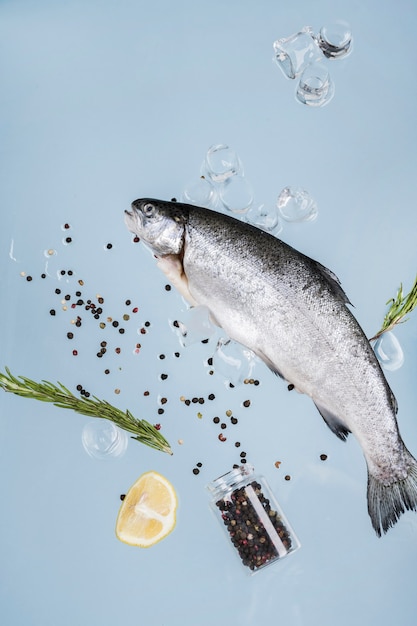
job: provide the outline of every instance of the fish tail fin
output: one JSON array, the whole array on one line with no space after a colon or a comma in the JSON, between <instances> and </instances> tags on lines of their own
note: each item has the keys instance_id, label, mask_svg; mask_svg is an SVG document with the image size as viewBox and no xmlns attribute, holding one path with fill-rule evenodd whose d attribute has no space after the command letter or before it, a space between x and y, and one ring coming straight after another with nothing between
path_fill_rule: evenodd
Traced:
<instances>
[{"instance_id":1,"label":"fish tail fin","mask_svg":"<svg viewBox=\"0 0 417 626\"><path fill-rule=\"evenodd\" d=\"M402 514L407 510L417 511L417 460L404 448L404 454L406 459L407 475L403 478L398 479L389 484L385 484L378 479L368 468L368 512L371 519L372 525L377 535L380 536L394 526Z\"/></svg>"}]
</instances>

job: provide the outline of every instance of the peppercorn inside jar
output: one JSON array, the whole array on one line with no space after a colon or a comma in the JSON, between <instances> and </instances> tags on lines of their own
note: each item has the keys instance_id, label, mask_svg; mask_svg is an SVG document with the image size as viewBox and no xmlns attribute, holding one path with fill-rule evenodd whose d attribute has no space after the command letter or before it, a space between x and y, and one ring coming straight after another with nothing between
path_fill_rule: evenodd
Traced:
<instances>
[{"instance_id":1,"label":"peppercorn inside jar","mask_svg":"<svg viewBox=\"0 0 417 626\"><path fill-rule=\"evenodd\" d=\"M263 477L255 475L253 466L248 465L239 467L214 480L207 486L212 495L211 507L229 535L229 539L240 557L242 564L250 569L254 573L260 569L296 551L300 546L298 539L273 496L269 487Z\"/></svg>"}]
</instances>

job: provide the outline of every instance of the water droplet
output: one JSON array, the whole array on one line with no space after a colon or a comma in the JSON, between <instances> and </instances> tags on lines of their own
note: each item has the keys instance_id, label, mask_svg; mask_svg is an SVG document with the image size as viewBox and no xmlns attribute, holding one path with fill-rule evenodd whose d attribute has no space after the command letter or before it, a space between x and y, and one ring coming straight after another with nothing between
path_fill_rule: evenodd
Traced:
<instances>
[{"instance_id":1,"label":"water droplet","mask_svg":"<svg viewBox=\"0 0 417 626\"><path fill-rule=\"evenodd\" d=\"M214 325L210 321L208 308L204 306L197 306L189 309L181 314L181 321L177 320L174 326L182 346L185 347L209 338L216 332Z\"/></svg>"},{"instance_id":2,"label":"water droplet","mask_svg":"<svg viewBox=\"0 0 417 626\"><path fill-rule=\"evenodd\" d=\"M217 144L210 147L206 154L206 158L203 167L203 173L208 175L215 183L221 183L238 174L243 175L243 170L242 165L236 151L225 144Z\"/></svg>"},{"instance_id":3,"label":"water droplet","mask_svg":"<svg viewBox=\"0 0 417 626\"><path fill-rule=\"evenodd\" d=\"M318 44L327 58L340 58L348 55L352 49L352 34L349 24L343 21L336 21L321 28L318 38Z\"/></svg>"},{"instance_id":4,"label":"water droplet","mask_svg":"<svg viewBox=\"0 0 417 626\"><path fill-rule=\"evenodd\" d=\"M307 66L321 60L324 56L322 51L318 45L311 27L304 27L301 31L286 38L281 38L274 42L275 60L278 65L286 77L293 79L300 75Z\"/></svg>"},{"instance_id":5,"label":"water droplet","mask_svg":"<svg viewBox=\"0 0 417 626\"><path fill-rule=\"evenodd\" d=\"M225 338L221 338L218 342L213 358L213 366L216 372L220 373L229 381L235 385L250 377L255 363L255 356L253 352L235 341Z\"/></svg>"},{"instance_id":6,"label":"water droplet","mask_svg":"<svg viewBox=\"0 0 417 626\"><path fill-rule=\"evenodd\" d=\"M182 195L182 201L188 203L207 208L213 208L216 204L218 199L218 195L216 190L210 182L205 177L200 177L198 180L190 181L184 188Z\"/></svg>"},{"instance_id":7,"label":"water droplet","mask_svg":"<svg viewBox=\"0 0 417 626\"><path fill-rule=\"evenodd\" d=\"M278 216L278 212L276 207L268 207L262 204L250 208L245 217L246 221L269 233L277 234L282 231L282 226Z\"/></svg>"},{"instance_id":8,"label":"water droplet","mask_svg":"<svg viewBox=\"0 0 417 626\"><path fill-rule=\"evenodd\" d=\"M376 355L380 363L384 369L391 371L399 369L404 364L404 354L400 344L397 338L391 331L387 331L377 339L373 347Z\"/></svg>"},{"instance_id":9,"label":"water droplet","mask_svg":"<svg viewBox=\"0 0 417 626\"><path fill-rule=\"evenodd\" d=\"M304 189L300 188L286 187L281 192L278 198L277 205L280 214L284 220L290 222L313 221L317 216L318 212L316 203L312 197Z\"/></svg>"},{"instance_id":10,"label":"water droplet","mask_svg":"<svg viewBox=\"0 0 417 626\"><path fill-rule=\"evenodd\" d=\"M128 444L128 437L126 433L110 421L98 418L94 418L92 421L86 424L82 432L82 443L85 450L91 457L102 460L107 460L119 458L124 455Z\"/></svg>"},{"instance_id":11,"label":"water droplet","mask_svg":"<svg viewBox=\"0 0 417 626\"><path fill-rule=\"evenodd\" d=\"M251 186L244 176L236 175L225 182L220 191L220 198L225 208L233 213L244 213L249 209L253 202L253 191Z\"/></svg>"},{"instance_id":12,"label":"water droplet","mask_svg":"<svg viewBox=\"0 0 417 626\"><path fill-rule=\"evenodd\" d=\"M301 103L309 106L316 107L324 106L330 102L334 95L334 85L327 68L323 63L315 63L306 68L301 75L296 92L296 99Z\"/></svg>"}]
</instances>

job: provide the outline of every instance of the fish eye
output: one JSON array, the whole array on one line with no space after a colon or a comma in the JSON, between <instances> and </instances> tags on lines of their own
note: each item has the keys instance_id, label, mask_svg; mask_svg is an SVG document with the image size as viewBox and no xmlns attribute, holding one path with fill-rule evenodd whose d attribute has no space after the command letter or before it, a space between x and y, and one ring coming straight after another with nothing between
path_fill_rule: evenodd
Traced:
<instances>
[{"instance_id":1,"label":"fish eye","mask_svg":"<svg viewBox=\"0 0 417 626\"><path fill-rule=\"evenodd\" d=\"M155 206L149 202L142 207L142 211L143 213L146 217L150 217L154 214L155 210Z\"/></svg>"}]
</instances>

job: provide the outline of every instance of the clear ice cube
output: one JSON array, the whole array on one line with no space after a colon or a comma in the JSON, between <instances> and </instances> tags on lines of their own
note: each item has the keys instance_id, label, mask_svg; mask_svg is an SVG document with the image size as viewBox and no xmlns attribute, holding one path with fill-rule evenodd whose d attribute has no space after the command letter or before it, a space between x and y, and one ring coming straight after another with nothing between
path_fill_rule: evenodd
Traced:
<instances>
[{"instance_id":1,"label":"clear ice cube","mask_svg":"<svg viewBox=\"0 0 417 626\"><path fill-rule=\"evenodd\" d=\"M374 351L380 363L384 369L391 371L399 369L404 364L404 354L400 344L397 338L391 331L387 331L380 336L376 341L374 345Z\"/></svg>"},{"instance_id":2,"label":"clear ice cube","mask_svg":"<svg viewBox=\"0 0 417 626\"><path fill-rule=\"evenodd\" d=\"M128 444L128 436L125 431L119 428L114 424L106 419L94 418L91 422L87 423L83 429L82 434L82 444L85 450L91 457L102 460L107 460L119 458L124 455Z\"/></svg>"},{"instance_id":3,"label":"clear ice cube","mask_svg":"<svg viewBox=\"0 0 417 626\"><path fill-rule=\"evenodd\" d=\"M352 46L352 34L349 24L343 21L336 21L321 28L317 39L319 47L320 47L326 57L334 59L346 56L351 52Z\"/></svg>"},{"instance_id":4,"label":"clear ice cube","mask_svg":"<svg viewBox=\"0 0 417 626\"><path fill-rule=\"evenodd\" d=\"M245 217L247 222L269 233L277 234L282 231L282 226L278 216L278 212L276 207L268 207L263 204L260 205L252 206L247 213Z\"/></svg>"},{"instance_id":5,"label":"clear ice cube","mask_svg":"<svg viewBox=\"0 0 417 626\"><path fill-rule=\"evenodd\" d=\"M238 174L243 174L243 170L242 165L236 151L225 144L217 144L212 146L207 150L205 161L203 165L203 173L211 178L212 181L216 183L221 183Z\"/></svg>"},{"instance_id":6,"label":"clear ice cube","mask_svg":"<svg viewBox=\"0 0 417 626\"><path fill-rule=\"evenodd\" d=\"M296 99L301 103L309 106L318 107L324 106L330 102L334 95L334 85L326 65L322 63L315 63L305 68L300 77L296 92Z\"/></svg>"},{"instance_id":7,"label":"clear ice cube","mask_svg":"<svg viewBox=\"0 0 417 626\"><path fill-rule=\"evenodd\" d=\"M199 305L200 306L191 307L181 314L181 320L177 320L173 325L182 346L186 347L209 338L216 332L216 328L212 323L209 316L209 310L207 307Z\"/></svg>"},{"instance_id":8,"label":"clear ice cube","mask_svg":"<svg viewBox=\"0 0 417 626\"><path fill-rule=\"evenodd\" d=\"M301 188L286 187L281 192L278 198L277 203L278 210L282 218L289 222L313 221L317 216L318 213L316 201L310 196L308 192Z\"/></svg>"},{"instance_id":9,"label":"clear ice cube","mask_svg":"<svg viewBox=\"0 0 417 626\"><path fill-rule=\"evenodd\" d=\"M205 177L200 177L199 179L191 181L185 186L181 197L182 201L191 204L207 208L213 208L216 204L218 199L218 195L216 190L210 182Z\"/></svg>"},{"instance_id":10,"label":"clear ice cube","mask_svg":"<svg viewBox=\"0 0 417 626\"><path fill-rule=\"evenodd\" d=\"M286 77L293 79L300 75L308 65L324 58L324 55L317 42L311 27L304 27L301 31L286 38L282 38L275 41L273 45L275 53L274 59L283 72Z\"/></svg>"},{"instance_id":11,"label":"clear ice cube","mask_svg":"<svg viewBox=\"0 0 417 626\"><path fill-rule=\"evenodd\" d=\"M233 213L245 213L251 206L253 202L253 191L252 187L245 177L241 175L236 175L226 181L222 186L219 193L221 201L226 209Z\"/></svg>"},{"instance_id":12,"label":"clear ice cube","mask_svg":"<svg viewBox=\"0 0 417 626\"><path fill-rule=\"evenodd\" d=\"M235 385L242 382L247 378L250 378L255 362L255 356L253 352L236 342L227 338L221 338L218 342L213 358L213 365L215 372L221 373L225 379Z\"/></svg>"}]
</instances>

